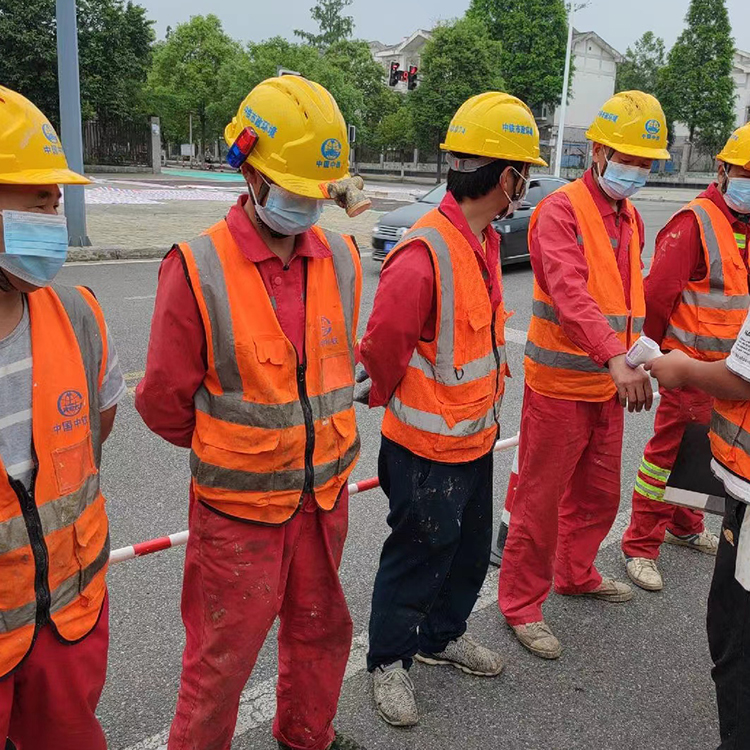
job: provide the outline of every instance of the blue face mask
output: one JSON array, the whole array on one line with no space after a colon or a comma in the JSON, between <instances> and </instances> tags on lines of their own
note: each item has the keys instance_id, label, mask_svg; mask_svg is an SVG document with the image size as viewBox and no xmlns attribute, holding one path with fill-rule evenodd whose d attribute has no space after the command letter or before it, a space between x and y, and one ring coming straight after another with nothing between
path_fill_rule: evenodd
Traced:
<instances>
[{"instance_id":1,"label":"blue face mask","mask_svg":"<svg viewBox=\"0 0 750 750\"><path fill-rule=\"evenodd\" d=\"M728 179L728 183L724 197L727 204L730 208L742 214L750 214L750 178L742 178L734 177Z\"/></svg>"},{"instance_id":2,"label":"blue face mask","mask_svg":"<svg viewBox=\"0 0 750 750\"><path fill-rule=\"evenodd\" d=\"M608 159L604 173L599 175L599 183L603 191L611 198L616 201L623 200L632 196L646 185L650 169L615 162Z\"/></svg>"},{"instance_id":3,"label":"blue face mask","mask_svg":"<svg viewBox=\"0 0 750 750\"><path fill-rule=\"evenodd\" d=\"M0 268L28 283L38 287L47 286L52 282L64 264L67 254L68 241L67 222L65 217L31 212L5 210L1 212L3 228L3 252L0 252Z\"/></svg>"},{"instance_id":4,"label":"blue face mask","mask_svg":"<svg viewBox=\"0 0 750 750\"><path fill-rule=\"evenodd\" d=\"M269 190L265 204L261 206L254 191L250 186L256 213L260 220L273 231L285 236L293 236L302 234L311 228L319 219L323 210L323 201L296 195L285 190L276 185L268 185Z\"/></svg>"}]
</instances>

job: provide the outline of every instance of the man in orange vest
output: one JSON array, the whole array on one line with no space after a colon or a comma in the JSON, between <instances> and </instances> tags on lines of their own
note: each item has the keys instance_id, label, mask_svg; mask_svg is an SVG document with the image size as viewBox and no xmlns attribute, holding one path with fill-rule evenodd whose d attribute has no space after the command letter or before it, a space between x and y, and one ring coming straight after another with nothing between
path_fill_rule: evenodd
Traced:
<instances>
[{"instance_id":1,"label":"man in orange vest","mask_svg":"<svg viewBox=\"0 0 750 750\"><path fill-rule=\"evenodd\" d=\"M94 713L105 681L108 643L108 607L105 577L109 559L109 531L104 499L98 486L102 446L113 426L117 403L127 389L100 308L88 289L50 286L66 259L68 240L66 218L59 216L60 184L86 184L89 180L69 170L60 142L48 119L25 97L0 85L0 527L0 734L0 745L7 738L21 750L106 750L106 739Z\"/></svg>"},{"instance_id":2,"label":"man in orange vest","mask_svg":"<svg viewBox=\"0 0 750 750\"><path fill-rule=\"evenodd\" d=\"M747 249L750 226L747 215L727 191L736 177L750 177L743 166L750 161L750 124L734 132L718 157L718 181L671 218L657 238L655 256L645 287L647 309L644 333L659 344L663 350L679 350L700 361L717 361L727 356L742 324L749 303ZM631 522L621 543L629 578L645 591L657 591L663 589L663 580L656 563L663 541L713 555L717 554L718 538L703 526L703 513L661 502L686 426L691 423L708 424L712 407L712 398L698 389L686 387L678 390L664 390L655 418L655 433L646 447L633 491Z\"/></svg>"},{"instance_id":3,"label":"man in orange vest","mask_svg":"<svg viewBox=\"0 0 750 750\"><path fill-rule=\"evenodd\" d=\"M603 105L586 135L593 143L593 166L582 178L558 190L540 204L530 222L529 245L535 278L533 306L525 357L525 390L520 432L518 485L502 561L499 588L499 608L522 645L541 658L558 659L562 647L542 617L542 606L554 580L557 593L592 597L609 602L626 602L633 596L629 585L602 577L594 565L595 557L615 518L620 500L620 473L624 407L639 411L652 405L650 380L642 368L631 370L625 362L625 354L641 330L645 313L641 263L644 232L642 220L628 198L644 185L654 159L668 159L666 119L656 98L638 91L618 93Z\"/></svg>"},{"instance_id":4,"label":"man in orange vest","mask_svg":"<svg viewBox=\"0 0 750 750\"><path fill-rule=\"evenodd\" d=\"M470 674L495 676L504 668L500 655L476 643L466 633L466 624L488 570L492 530L492 450L499 433L499 413L507 370L504 347L504 310L498 236L491 224L498 215L510 215L525 194L530 164L545 165L539 154L539 137L533 114L522 101L505 93L489 92L469 99L454 116L442 148L449 152L447 192L442 204L419 221L386 259L360 356L372 380L370 407L386 406L379 463L380 483L389 498L391 533L385 543L373 591L368 668L373 675L375 700L382 719L395 726L416 725L419 716L409 671L413 658L430 665L450 665Z\"/></svg>"},{"instance_id":5,"label":"man in orange vest","mask_svg":"<svg viewBox=\"0 0 750 750\"><path fill-rule=\"evenodd\" d=\"M646 365L663 389L695 388L716 399L711 419L710 437L713 459L711 466L714 473L724 484L726 495L726 508L708 604L707 628L710 651L714 666L712 674L716 690L721 740L719 750L733 750L750 747L750 713L747 709L750 697L750 514L746 511L750 500L750 315L748 315L727 358L713 362L692 358L677 348ZM724 193L726 201L739 215L750 216L750 160L741 165L729 163L727 183Z\"/></svg>"},{"instance_id":6,"label":"man in orange vest","mask_svg":"<svg viewBox=\"0 0 750 750\"><path fill-rule=\"evenodd\" d=\"M145 377L137 389L136 406L149 428L174 444L191 448L190 537L187 547L182 606L186 643L178 702L168 744L169 750L229 750L234 732L241 693L276 617L280 617L277 704L273 735L284 750L354 750L359 745L335 733L332 726L351 644L352 623L338 575L348 521L347 479L359 455L359 440L353 406L354 350L361 290L361 267L354 239L317 228L328 184L346 177L348 162L347 128L335 100L324 87L298 76L288 75L264 81L249 93L225 131L230 165L241 169L249 189L224 219L196 239L175 246L161 266Z\"/></svg>"}]
</instances>

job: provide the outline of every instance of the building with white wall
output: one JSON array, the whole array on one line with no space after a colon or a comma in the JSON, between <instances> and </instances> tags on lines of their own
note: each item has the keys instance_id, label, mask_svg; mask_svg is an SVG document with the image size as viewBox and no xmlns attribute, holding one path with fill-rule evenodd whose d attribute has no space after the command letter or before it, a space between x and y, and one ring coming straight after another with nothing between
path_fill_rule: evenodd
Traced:
<instances>
[{"instance_id":1,"label":"building with white wall","mask_svg":"<svg viewBox=\"0 0 750 750\"><path fill-rule=\"evenodd\" d=\"M736 112L736 125L739 127L750 122L750 52L738 50L735 53L732 75L735 83L737 97L735 102Z\"/></svg>"},{"instance_id":2,"label":"building with white wall","mask_svg":"<svg viewBox=\"0 0 750 750\"><path fill-rule=\"evenodd\" d=\"M410 66L420 67L421 59L421 51L431 36L429 31L419 29L395 45L386 45L374 40L369 43L373 58L383 66L388 76L392 62L398 62L401 71L408 71ZM402 81L393 88L398 91L407 91L407 81Z\"/></svg>"}]
</instances>

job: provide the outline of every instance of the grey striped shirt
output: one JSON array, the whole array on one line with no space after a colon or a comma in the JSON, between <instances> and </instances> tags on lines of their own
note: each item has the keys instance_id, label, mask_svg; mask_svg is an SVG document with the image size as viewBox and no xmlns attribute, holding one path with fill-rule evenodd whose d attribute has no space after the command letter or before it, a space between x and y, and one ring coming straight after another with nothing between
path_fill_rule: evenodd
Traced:
<instances>
[{"instance_id":1,"label":"grey striped shirt","mask_svg":"<svg viewBox=\"0 0 750 750\"><path fill-rule=\"evenodd\" d=\"M20 481L30 490L35 471L32 448L32 358L30 324L27 302L24 296L24 308L21 321L12 333L0 341L0 456L7 472L11 477ZM107 372L100 390L100 410L104 411L117 404L125 392L126 386L112 339L108 332L108 353Z\"/></svg>"}]
</instances>

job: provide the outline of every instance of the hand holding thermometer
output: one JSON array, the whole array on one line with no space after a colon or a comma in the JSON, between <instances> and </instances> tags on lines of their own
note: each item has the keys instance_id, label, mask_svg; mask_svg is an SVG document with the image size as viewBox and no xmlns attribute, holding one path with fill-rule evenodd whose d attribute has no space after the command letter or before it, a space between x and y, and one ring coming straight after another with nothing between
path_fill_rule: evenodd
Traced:
<instances>
[{"instance_id":1,"label":"hand holding thermometer","mask_svg":"<svg viewBox=\"0 0 750 750\"><path fill-rule=\"evenodd\" d=\"M632 346L626 355L626 362L629 367L634 369L663 355L662 354L658 344L648 337L641 336Z\"/></svg>"}]
</instances>

